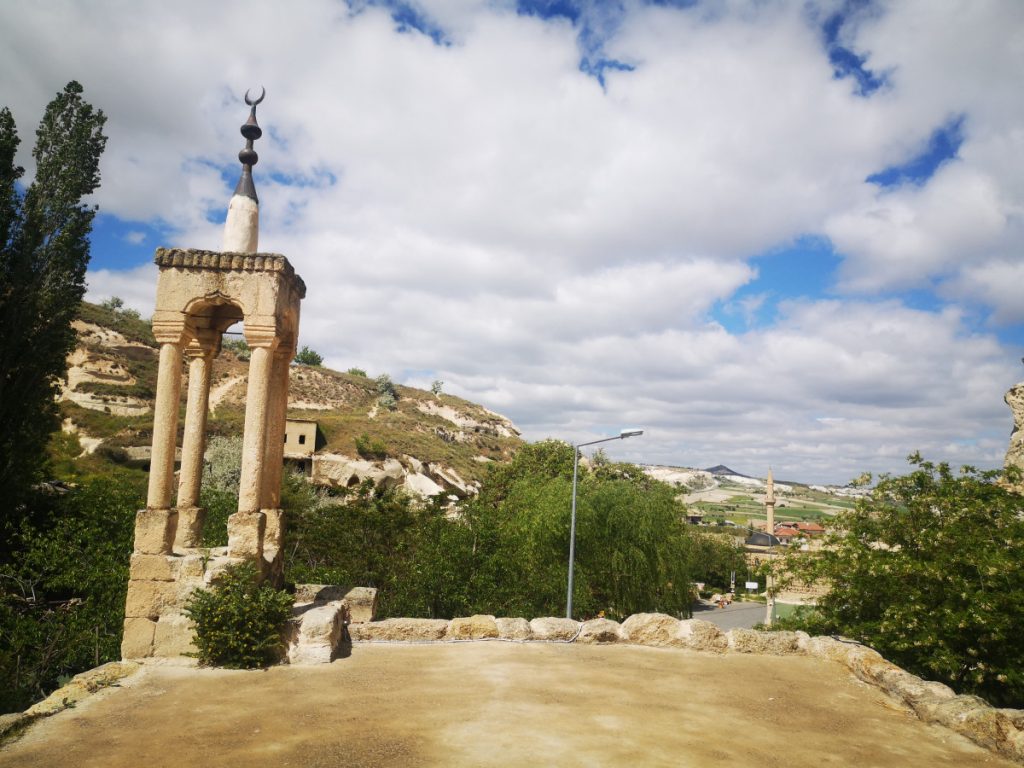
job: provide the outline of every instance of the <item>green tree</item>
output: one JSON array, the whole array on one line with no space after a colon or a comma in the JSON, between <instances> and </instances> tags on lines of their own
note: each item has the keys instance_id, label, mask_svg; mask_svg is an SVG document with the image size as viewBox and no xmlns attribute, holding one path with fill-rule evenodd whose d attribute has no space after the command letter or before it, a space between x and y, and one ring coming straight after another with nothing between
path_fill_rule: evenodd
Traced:
<instances>
[{"instance_id":1,"label":"green tree","mask_svg":"<svg viewBox=\"0 0 1024 768\"><path fill-rule=\"evenodd\" d=\"M33 154L36 164L36 178L22 194L17 183L24 171L14 163L20 140L9 108L0 109L0 328L5 329L0 336L0 482L9 508L25 500L33 482L40 478L48 436L57 428L56 387L66 372L66 358L76 345L72 325L85 289L84 279L89 257L89 237L96 208L81 201L99 186L99 160L107 140L102 131L106 117L82 98L82 86L72 80L48 105L37 132ZM8 516L8 536L18 522Z\"/></svg>"},{"instance_id":2,"label":"green tree","mask_svg":"<svg viewBox=\"0 0 1024 768\"><path fill-rule=\"evenodd\" d=\"M316 367L322 366L323 358L321 355L307 346L303 346L295 356L294 362L298 364Z\"/></svg>"},{"instance_id":3,"label":"green tree","mask_svg":"<svg viewBox=\"0 0 1024 768\"><path fill-rule=\"evenodd\" d=\"M893 661L926 678L941 680L960 692L980 694L998 706L1024 706L1024 586L1020 578L1020 564L1024 555L1024 499L997 482L999 474L966 467L957 475L945 464L933 464L914 454L909 461L918 468L904 477L884 477L868 499L837 519L821 552L791 553L783 567L804 580L829 585L829 591L818 603L817 609L793 622L817 633L841 633L868 644Z\"/></svg>"}]
</instances>

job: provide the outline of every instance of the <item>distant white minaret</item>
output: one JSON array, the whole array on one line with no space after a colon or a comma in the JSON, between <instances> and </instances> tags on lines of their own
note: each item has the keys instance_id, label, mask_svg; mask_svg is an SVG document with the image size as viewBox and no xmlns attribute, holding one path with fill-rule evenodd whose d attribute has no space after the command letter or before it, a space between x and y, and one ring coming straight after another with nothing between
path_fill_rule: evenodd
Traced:
<instances>
[{"instance_id":1,"label":"distant white minaret","mask_svg":"<svg viewBox=\"0 0 1024 768\"><path fill-rule=\"evenodd\" d=\"M775 496L772 470L769 466L766 484L765 504L767 519L766 530L769 536L769 547L772 551L772 537L774 537L774 520ZM769 570L766 580L766 613L765 626L771 626L773 622L775 598L773 593L774 581L773 576ZM769 554L769 563L771 566L772 558Z\"/></svg>"},{"instance_id":2,"label":"distant white minaret","mask_svg":"<svg viewBox=\"0 0 1024 768\"><path fill-rule=\"evenodd\" d=\"M243 167L242 173L228 207L222 250L241 253L256 253L258 248L259 220L259 204L252 176L252 168L258 161L258 156L253 147L253 143L262 136L262 131L256 121L256 107L266 96L263 88L260 97L254 101L250 99L248 90L245 95L245 101L251 108L249 118L239 131L246 140L246 147L238 153Z\"/></svg>"}]
</instances>

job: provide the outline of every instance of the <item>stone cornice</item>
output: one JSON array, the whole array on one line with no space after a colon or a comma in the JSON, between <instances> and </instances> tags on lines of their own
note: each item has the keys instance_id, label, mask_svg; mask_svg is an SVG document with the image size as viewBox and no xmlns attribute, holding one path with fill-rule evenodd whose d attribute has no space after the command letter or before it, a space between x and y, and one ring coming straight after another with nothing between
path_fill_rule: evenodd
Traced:
<instances>
[{"instance_id":1,"label":"stone cornice","mask_svg":"<svg viewBox=\"0 0 1024 768\"><path fill-rule=\"evenodd\" d=\"M177 268L245 272L272 272L279 273L287 280L293 283L300 299L305 297L306 288L304 281L295 273L294 269L286 257L280 254L266 253L247 254L232 252L222 252L197 249L159 248L155 251L154 262L160 269Z\"/></svg>"}]
</instances>

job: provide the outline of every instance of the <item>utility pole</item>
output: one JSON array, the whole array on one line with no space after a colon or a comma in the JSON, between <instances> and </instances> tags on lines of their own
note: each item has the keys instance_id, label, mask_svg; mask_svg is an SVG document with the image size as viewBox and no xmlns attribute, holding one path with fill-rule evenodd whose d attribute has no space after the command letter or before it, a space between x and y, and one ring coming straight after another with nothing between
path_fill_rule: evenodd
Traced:
<instances>
[{"instance_id":1,"label":"utility pole","mask_svg":"<svg viewBox=\"0 0 1024 768\"><path fill-rule=\"evenodd\" d=\"M769 550L768 563L769 567L766 577L766 614L765 625L770 627L773 623L775 602L774 591L774 579L772 571L774 556L774 516L775 498L773 477L771 468L769 466L766 485L765 504L767 519L767 531L769 538Z\"/></svg>"}]
</instances>

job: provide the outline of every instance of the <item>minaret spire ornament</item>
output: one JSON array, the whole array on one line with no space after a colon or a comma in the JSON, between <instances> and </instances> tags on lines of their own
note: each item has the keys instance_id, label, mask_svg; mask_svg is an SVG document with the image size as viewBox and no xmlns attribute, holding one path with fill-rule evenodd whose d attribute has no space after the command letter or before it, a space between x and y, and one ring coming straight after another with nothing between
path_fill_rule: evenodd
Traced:
<instances>
[{"instance_id":1,"label":"minaret spire ornament","mask_svg":"<svg viewBox=\"0 0 1024 768\"><path fill-rule=\"evenodd\" d=\"M261 93L254 101L247 90L244 97L245 103L250 106L250 113L246 122L241 126L240 131L247 144L239 153L238 157L242 165L242 173L229 204L224 234L223 250L232 252L256 253L258 245L259 203L252 176L252 168L258 161L258 156L254 148L254 141L262 137L262 131L256 120L256 107L265 99L265 88L261 88Z\"/></svg>"}]
</instances>

